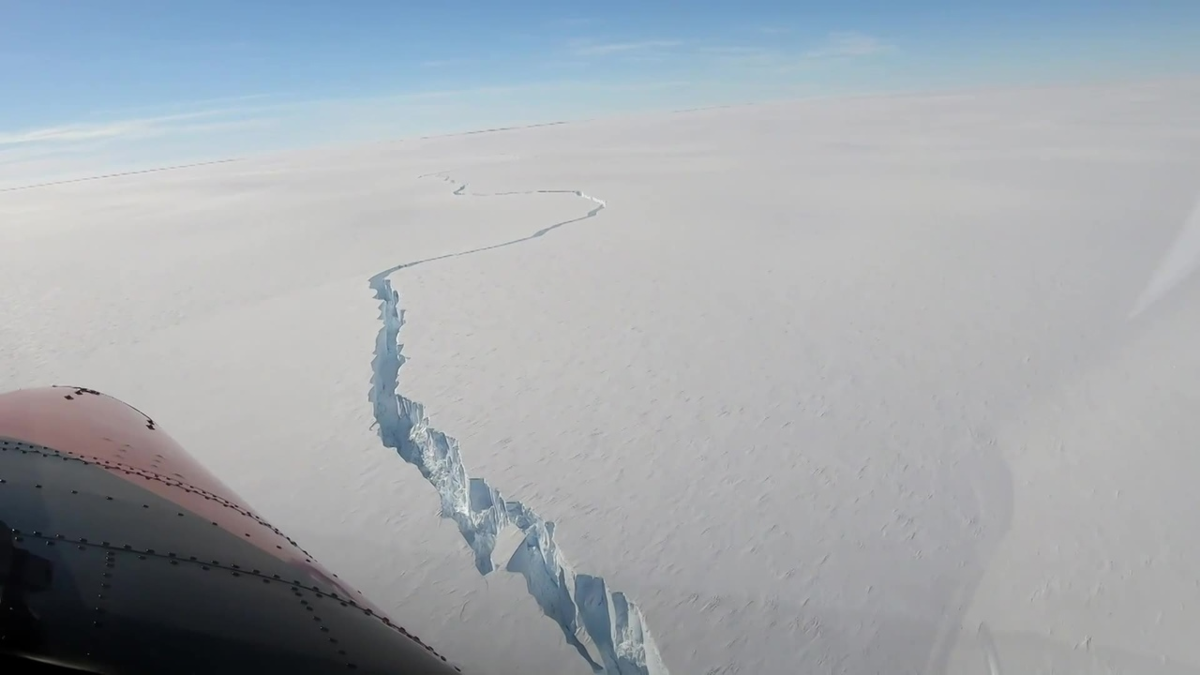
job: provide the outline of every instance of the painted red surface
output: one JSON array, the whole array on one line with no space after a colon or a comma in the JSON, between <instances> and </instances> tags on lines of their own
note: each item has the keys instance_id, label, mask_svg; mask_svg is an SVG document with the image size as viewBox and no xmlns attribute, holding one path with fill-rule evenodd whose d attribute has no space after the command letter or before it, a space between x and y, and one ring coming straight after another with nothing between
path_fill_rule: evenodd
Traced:
<instances>
[{"instance_id":1,"label":"painted red surface","mask_svg":"<svg viewBox=\"0 0 1200 675\"><path fill-rule=\"evenodd\" d=\"M224 529L332 587L345 597L381 616L385 616L358 592L336 578L282 533L247 508L238 496L192 457L148 416L119 400L89 389L64 386L19 390L0 395L0 436L46 447L90 462L216 524Z\"/></svg>"}]
</instances>

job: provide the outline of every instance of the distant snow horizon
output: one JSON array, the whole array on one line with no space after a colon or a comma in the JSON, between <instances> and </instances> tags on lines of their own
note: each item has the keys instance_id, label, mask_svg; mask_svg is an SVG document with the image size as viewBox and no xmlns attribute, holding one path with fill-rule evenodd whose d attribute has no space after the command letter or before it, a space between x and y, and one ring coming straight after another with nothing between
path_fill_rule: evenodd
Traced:
<instances>
[{"instance_id":1,"label":"distant snow horizon","mask_svg":"<svg viewBox=\"0 0 1200 675\"><path fill-rule=\"evenodd\" d=\"M1200 83L1200 75L1174 75L1157 77L1125 77L1024 84L1019 83L888 89L848 92L795 94L779 97L678 107L667 106L643 110L605 113L599 116L574 116L557 119L546 118L529 121L511 119L490 125L478 125L432 133L419 133L355 140L315 141L292 146L260 149L245 153L212 153L190 150L171 159L137 160L113 160L108 163L88 164L84 159L82 165L64 169L60 163L43 162L39 153L32 154L27 161L21 158L0 161L0 191L30 189L64 182L94 180L140 173L192 168L214 163L283 157L313 152L346 150L386 143L398 143L600 121L627 119L633 121L715 110L845 100L911 98L1072 90L1083 92L1101 89L1186 85ZM39 173L21 175L21 166L46 167ZM81 139L91 135L103 136L105 131L80 128ZM201 112L201 116L221 116L226 112L219 110ZM188 118L191 113L171 114L165 119ZM104 144L96 144L95 150L103 148ZM385 102L393 97L380 97ZM303 105L301 101L289 105Z\"/></svg>"}]
</instances>

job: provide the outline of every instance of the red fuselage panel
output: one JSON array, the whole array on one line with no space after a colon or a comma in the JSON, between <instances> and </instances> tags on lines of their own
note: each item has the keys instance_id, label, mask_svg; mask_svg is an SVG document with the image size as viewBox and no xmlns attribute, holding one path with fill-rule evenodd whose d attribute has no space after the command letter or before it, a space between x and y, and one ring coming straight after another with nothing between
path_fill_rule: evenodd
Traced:
<instances>
[{"instance_id":1,"label":"red fuselage panel","mask_svg":"<svg viewBox=\"0 0 1200 675\"><path fill-rule=\"evenodd\" d=\"M1 556L12 569L0 569L0 600L19 621L11 626L0 620L0 637L21 636L24 656L46 654L86 661L105 650L107 672L158 672L173 651L139 650L140 633L151 626L160 643L201 650L187 635L208 634L211 645L195 655L196 672L239 672L238 664L289 663L293 673L321 663L320 659L349 660L356 645L361 672L384 672L370 667L372 658L388 665L385 672L438 674L455 672L427 644L393 622L355 590L331 574L291 540L254 512L145 414L116 399L86 388L53 387L0 393L0 521L10 533ZM298 619L314 621L297 623L299 635L291 636L284 629ZM79 584L99 591L91 601ZM94 611L89 630L81 614ZM45 567L45 576L29 572Z\"/></svg>"}]
</instances>

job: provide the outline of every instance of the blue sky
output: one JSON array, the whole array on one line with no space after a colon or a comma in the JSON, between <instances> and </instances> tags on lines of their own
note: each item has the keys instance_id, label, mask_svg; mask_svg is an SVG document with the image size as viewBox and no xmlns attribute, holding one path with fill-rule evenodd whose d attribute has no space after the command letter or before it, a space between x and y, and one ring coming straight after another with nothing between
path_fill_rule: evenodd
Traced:
<instances>
[{"instance_id":1,"label":"blue sky","mask_svg":"<svg viewBox=\"0 0 1200 675\"><path fill-rule=\"evenodd\" d=\"M813 95L1200 75L1200 3L1193 0L939 0L755 1L660 3L652 0L593 2L526 0L410 3L399 0L103 0L0 0L0 178L189 161L319 144L394 138L523 123Z\"/></svg>"}]
</instances>

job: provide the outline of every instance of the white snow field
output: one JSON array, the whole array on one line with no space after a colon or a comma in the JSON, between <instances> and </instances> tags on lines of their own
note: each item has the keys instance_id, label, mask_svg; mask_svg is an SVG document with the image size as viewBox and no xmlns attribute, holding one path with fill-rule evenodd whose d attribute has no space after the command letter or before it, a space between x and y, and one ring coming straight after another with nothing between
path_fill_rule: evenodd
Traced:
<instances>
[{"instance_id":1,"label":"white snow field","mask_svg":"<svg viewBox=\"0 0 1200 675\"><path fill-rule=\"evenodd\" d=\"M608 672L689 675L828 673L1200 673L1200 280L1200 215L1200 82L1173 82L817 100L625 118L262 157L194 168L0 192L0 389L67 383L95 387L141 407L265 516L468 673L502 675Z\"/></svg>"}]
</instances>

